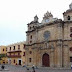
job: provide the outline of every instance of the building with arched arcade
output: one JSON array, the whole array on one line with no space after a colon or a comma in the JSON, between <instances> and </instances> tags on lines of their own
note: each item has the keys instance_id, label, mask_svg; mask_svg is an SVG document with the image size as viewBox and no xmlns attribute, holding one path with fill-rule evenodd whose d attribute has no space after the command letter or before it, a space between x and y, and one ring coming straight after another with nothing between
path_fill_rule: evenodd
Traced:
<instances>
[{"instance_id":1,"label":"building with arched arcade","mask_svg":"<svg viewBox=\"0 0 72 72\"><path fill-rule=\"evenodd\" d=\"M40 66L49 67L69 67L72 63L72 3L68 6L70 7L67 11L63 13L63 16L64 20L59 19L55 18L53 18L53 15L47 11L47 13L45 13L43 19L41 23L38 22L38 18L39 17L35 16L33 21L27 24L28 26L28 31L26 33L27 37L26 52L26 61L25 61L27 66L31 66L33 65L38 66L42 67Z\"/></svg>"}]
</instances>

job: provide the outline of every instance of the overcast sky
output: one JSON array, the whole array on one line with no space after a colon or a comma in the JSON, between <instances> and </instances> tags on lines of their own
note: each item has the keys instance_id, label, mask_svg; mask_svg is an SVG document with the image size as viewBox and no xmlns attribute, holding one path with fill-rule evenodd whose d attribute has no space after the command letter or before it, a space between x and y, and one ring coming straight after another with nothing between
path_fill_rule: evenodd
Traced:
<instances>
[{"instance_id":1,"label":"overcast sky","mask_svg":"<svg viewBox=\"0 0 72 72\"><path fill-rule=\"evenodd\" d=\"M7 45L18 42L23 41L27 40L26 39L26 33L25 33L27 30L27 24L32 21L34 20L34 16L37 14L39 18L39 22L41 22L44 15L44 13L46 13L48 11L52 13L54 17L55 19L55 17L58 18L63 19L63 17L62 13L68 9L69 9L69 5L72 1L72 0L0 0L0 45Z\"/></svg>"}]
</instances>

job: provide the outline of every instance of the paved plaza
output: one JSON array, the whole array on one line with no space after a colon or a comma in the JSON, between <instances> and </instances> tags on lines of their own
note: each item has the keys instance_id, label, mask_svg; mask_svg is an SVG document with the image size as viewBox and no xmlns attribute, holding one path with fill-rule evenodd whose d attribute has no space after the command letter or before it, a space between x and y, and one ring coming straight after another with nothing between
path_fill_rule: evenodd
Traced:
<instances>
[{"instance_id":1,"label":"paved plaza","mask_svg":"<svg viewBox=\"0 0 72 72\"><path fill-rule=\"evenodd\" d=\"M29 68L29 71L26 71L28 70L24 67L20 66L6 65L5 64L5 69L7 70L1 70L1 64L0 67L0 72L28 72L32 72L32 68ZM42 68L35 69L35 72L72 72L72 70L69 68L62 68L64 69L60 68L62 69L50 68L46 68L42 67L44 68L40 67Z\"/></svg>"}]
</instances>

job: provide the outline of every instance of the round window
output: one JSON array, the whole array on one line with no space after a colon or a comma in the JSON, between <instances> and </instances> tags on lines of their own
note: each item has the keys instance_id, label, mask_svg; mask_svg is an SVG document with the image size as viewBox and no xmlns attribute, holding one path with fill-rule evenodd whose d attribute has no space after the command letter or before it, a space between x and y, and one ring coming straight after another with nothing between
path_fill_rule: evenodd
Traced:
<instances>
[{"instance_id":1,"label":"round window","mask_svg":"<svg viewBox=\"0 0 72 72\"><path fill-rule=\"evenodd\" d=\"M45 31L44 34L44 38L45 40L49 40L50 36L50 32L49 31Z\"/></svg>"}]
</instances>

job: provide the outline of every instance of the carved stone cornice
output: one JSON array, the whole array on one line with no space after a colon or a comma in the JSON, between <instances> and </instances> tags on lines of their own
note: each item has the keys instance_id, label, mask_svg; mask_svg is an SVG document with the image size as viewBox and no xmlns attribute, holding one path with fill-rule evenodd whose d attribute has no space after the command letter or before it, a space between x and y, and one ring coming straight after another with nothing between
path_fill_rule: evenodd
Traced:
<instances>
[{"instance_id":1,"label":"carved stone cornice","mask_svg":"<svg viewBox=\"0 0 72 72\"><path fill-rule=\"evenodd\" d=\"M30 33L36 30L36 29L40 29L44 27L54 25L60 23L64 24L62 23L64 22L60 19L57 20L46 24L44 24L42 25L37 27L33 30L29 31L26 31L26 33ZM39 24L40 24L40 23L39 22Z\"/></svg>"},{"instance_id":2,"label":"carved stone cornice","mask_svg":"<svg viewBox=\"0 0 72 72\"><path fill-rule=\"evenodd\" d=\"M72 23L72 21L63 21L65 25L66 24L69 23L67 24Z\"/></svg>"},{"instance_id":3,"label":"carved stone cornice","mask_svg":"<svg viewBox=\"0 0 72 72\"><path fill-rule=\"evenodd\" d=\"M42 44L50 42L53 42L62 41L62 39L56 39L58 40L53 40L45 41L34 43L30 44L26 44L26 46L31 46L37 44Z\"/></svg>"},{"instance_id":4,"label":"carved stone cornice","mask_svg":"<svg viewBox=\"0 0 72 72\"><path fill-rule=\"evenodd\" d=\"M45 24L41 25L42 26L37 27L38 29L42 28L46 26L54 25L55 24L62 23L63 25L63 21L60 19L61 20L56 20L56 21Z\"/></svg>"},{"instance_id":5,"label":"carved stone cornice","mask_svg":"<svg viewBox=\"0 0 72 72\"><path fill-rule=\"evenodd\" d=\"M62 14L65 15L68 13L72 13L72 9L68 9L67 11Z\"/></svg>"},{"instance_id":6,"label":"carved stone cornice","mask_svg":"<svg viewBox=\"0 0 72 72\"><path fill-rule=\"evenodd\" d=\"M65 44L62 46L67 47L69 46Z\"/></svg>"},{"instance_id":7,"label":"carved stone cornice","mask_svg":"<svg viewBox=\"0 0 72 72\"><path fill-rule=\"evenodd\" d=\"M72 41L72 40L66 40L58 39L56 40L52 40L39 42L31 44L26 44L26 46L30 46L38 44L50 43L51 42L56 42L60 41L61 42L68 41Z\"/></svg>"},{"instance_id":8,"label":"carved stone cornice","mask_svg":"<svg viewBox=\"0 0 72 72\"><path fill-rule=\"evenodd\" d=\"M72 39L69 40L65 39L65 40L62 41L72 41Z\"/></svg>"},{"instance_id":9,"label":"carved stone cornice","mask_svg":"<svg viewBox=\"0 0 72 72\"><path fill-rule=\"evenodd\" d=\"M27 31L26 32L26 33L30 33L36 30L34 29L35 30Z\"/></svg>"}]
</instances>

